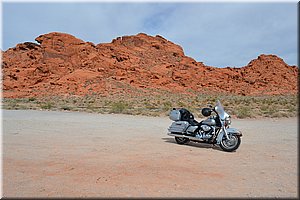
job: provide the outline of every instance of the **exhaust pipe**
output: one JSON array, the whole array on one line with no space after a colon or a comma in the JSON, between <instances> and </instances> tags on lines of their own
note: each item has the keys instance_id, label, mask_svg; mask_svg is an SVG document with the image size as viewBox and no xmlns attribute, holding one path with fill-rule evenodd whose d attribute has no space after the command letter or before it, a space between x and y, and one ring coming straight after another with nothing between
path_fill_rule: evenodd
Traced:
<instances>
[{"instance_id":1,"label":"exhaust pipe","mask_svg":"<svg viewBox=\"0 0 300 200\"><path fill-rule=\"evenodd\" d=\"M203 139L198 138L190 136L184 135L179 133L177 134L171 133L167 133L167 135L177 137L182 137L187 138L191 140L201 141L200 142L202 141L203 143Z\"/></svg>"}]
</instances>

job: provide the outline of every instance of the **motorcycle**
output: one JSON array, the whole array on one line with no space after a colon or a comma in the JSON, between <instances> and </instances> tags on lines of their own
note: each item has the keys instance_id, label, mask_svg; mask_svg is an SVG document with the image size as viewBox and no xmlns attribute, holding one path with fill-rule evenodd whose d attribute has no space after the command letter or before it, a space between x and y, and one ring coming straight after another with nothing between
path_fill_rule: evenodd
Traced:
<instances>
[{"instance_id":1,"label":"motorcycle","mask_svg":"<svg viewBox=\"0 0 300 200\"><path fill-rule=\"evenodd\" d=\"M206 143L215 145L216 144L220 146L223 151L230 152L235 151L240 146L241 142L242 132L235 128L229 128L229 125L231 125L231 119L230 114L226 113L220 101L218 100L215 107L210 106L201 110L202 115L208 118L200 122L196 121L192 113L191 113L186 109L183 108L179 109L173 108L169 114L169 118L174 121L168 129L168 136L175 136L175 141L179 144L185 144L191 141L195 142ZM212 115L213 112L216 115Z\"/></svg>"}]
</instances>

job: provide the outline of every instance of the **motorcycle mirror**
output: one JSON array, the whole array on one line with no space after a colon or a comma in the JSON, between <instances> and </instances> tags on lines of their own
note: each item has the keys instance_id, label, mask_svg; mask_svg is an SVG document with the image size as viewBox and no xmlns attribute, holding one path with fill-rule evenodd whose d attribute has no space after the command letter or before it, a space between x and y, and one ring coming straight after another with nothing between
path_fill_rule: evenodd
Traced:
<instances>
[{"instance_id":1,"label":"motorcycle mirror","mask_svg":"<svg viewBox=\"0 0 300 200\"><path fill-rule=\"evenodd\" d=\"M207 107L212 108L212 105L210 104L207 105L209 106Z\"/></svg>"}]
</instances>

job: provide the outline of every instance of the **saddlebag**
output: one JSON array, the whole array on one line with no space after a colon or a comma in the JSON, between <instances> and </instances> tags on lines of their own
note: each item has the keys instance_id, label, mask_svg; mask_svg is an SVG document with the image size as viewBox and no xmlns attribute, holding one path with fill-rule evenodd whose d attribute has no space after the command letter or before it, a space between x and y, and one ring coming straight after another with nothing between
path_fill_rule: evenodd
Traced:
<instances>
[{"instance_id":1,"label":"saddlebag","mask_svg":"<svg viewBox=\"0 0 300 200\"><path fill-rule=\"evenodd\" d=\"M192 126L192 125L188 127L186 131L188 135L189 134L193 134L196 130L198 127L199 126Z\"/></svg>"},{"instance_id":2,"label":"saddlebag","mask_svg":"<svg viewBox=\"0 0 300 200\"><path fill-rule=\"evenodd\" d=\"M190 124L186 121L175 121L175 123L174 121L168 129L169 132L174 133L183 133L185 132L189 125Z\"/></svg>"}]
</instances>

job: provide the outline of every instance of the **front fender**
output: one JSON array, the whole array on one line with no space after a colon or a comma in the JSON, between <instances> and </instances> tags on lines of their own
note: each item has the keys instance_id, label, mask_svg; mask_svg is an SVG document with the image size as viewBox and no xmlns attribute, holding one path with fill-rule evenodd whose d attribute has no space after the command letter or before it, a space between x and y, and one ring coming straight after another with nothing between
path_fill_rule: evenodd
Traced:
<instances>
[{"instance_id":1,"label":"front fender","mask_svg":"<svg viewBox=\"0 0 300 200\"><path fill-rule=\"evenodd\" d=\"M231 135L236 135L241 137L242 135L241 131L237 130L239 129L231 128L226 128L228 129L222 128L222 131L221 129L216 139L217 143L217 144L221 144L220 143L225 135L227 137L228 135L233 134ZM227 133L227 136L226 135Z\"/></svg>"},{"instance_id":2,"label":"front fender","mask_svg":"<svg viewBox=\"0 0 300 200\"><path fill-rule=\"evenodd\" d=\"M240 136L242 136L242 132L235 128L230 128L226 129L227 133L230 134Z\"/></svg>"}]
</instances>

